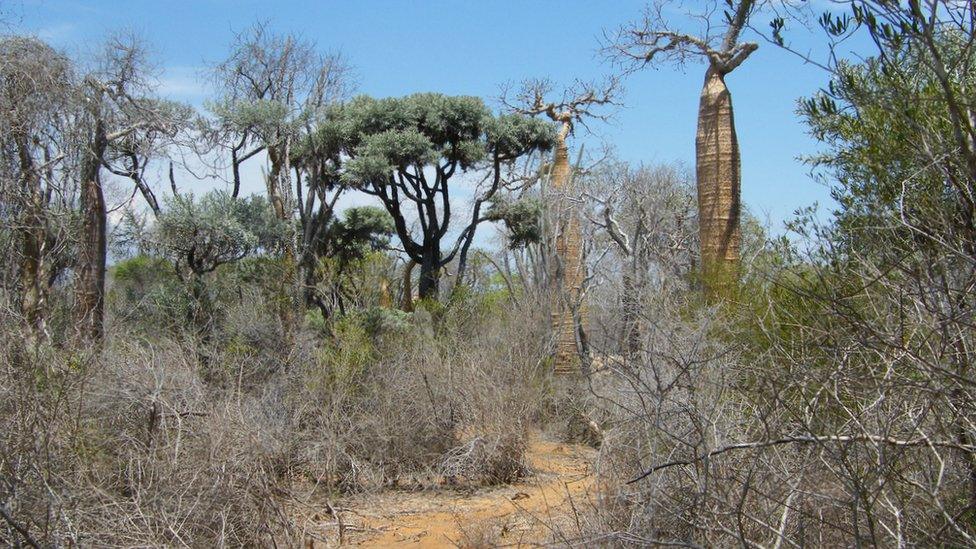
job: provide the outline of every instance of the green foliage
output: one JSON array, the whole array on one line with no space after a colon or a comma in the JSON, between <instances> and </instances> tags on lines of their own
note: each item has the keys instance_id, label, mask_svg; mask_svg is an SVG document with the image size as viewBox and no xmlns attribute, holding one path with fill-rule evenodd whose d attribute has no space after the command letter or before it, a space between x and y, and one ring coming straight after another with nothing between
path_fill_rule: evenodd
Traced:
<instances>
[{"instance_id":1,"label":"green foliage","mask_svg":"<svg viewBox=\"0 0 976 549\"><path fill-rule=\"evenodd\" d=\"M167 325L182 326L189 320L210 330L220 310L221 295L233 287L239 289L248 284L262 288L277 287L274 282L280 281L284 270L275 260L253 261L239 269L216 274L220 267L238 262L250 255L274 251L281 246L286 227L273 214L266 200L259 196L237 199L222 191L213 191L197 199L191 195L180 195L170 198L154 224L146 225L133 216L127 220L127 238L139 243L140 248L152 253L153 257L143 255L120 263L115 269L118 304L133 303L141 307L148 300L165 315ZM146 288L143 279L152 281L159 277L152 269L170 274L164 283L154 282Z\"/></svg>"},{"instance_id":2,"label":"green foliage","mask_svg":"<svg viewBox=\"0 0 976 549\"><path fill-rule=\"evenodd\" d=\"M173 268L169 262L161 258L156 258L145 255L139 255L120 261L112 267L112 280L118 285L124 285L139 288L144 288L162 279L172 278Z\"/></svg>"},{"instance_id":3,"label":"green foliage","mask_svg":"<svg viewBox=\"0 0 976 549\"><path fill-rule=\"evenodd\" d=\"M943 232L960 223L968 200L952 182L966 179L967 168L956 154L950 111L945 99L945 89L920 53L910 47L887 52L885 58L871 58L860 64L842 63L827 90L801 102L800 110L814 137L826 144L829 150L808 160L832 178L831 195L839 204L829 238L846 254L852 250L906 253L915 247L917 230ZM963 98L976 83L976 71L969 62L958 64L969 69L953 73L949 90ZM961 60L965 53L956 34L939 36L939 48L946 61ZM801 232L813 230L808 217L793 226Z\"/></svg>"},{"instance_id":4,"label":"green foliage","mask_svg":"<svg viewBox=\"0 0 976 549\"><path fill-rule=\"evenodd\" d=\"M433 93L421 93L399 98L374 99L367 96L359 96L343 106L332 109L313 138L314 146L324 155L342 152L351 156L343 176L347 183L358 186L366 182L382 182L394 172L412 167L425 166L441 161L451 164L455 163L463 170L474 168L496 155L503 160L512 159L534 150L551 148L555 138L554 126L539 120L515 115L494 116L479 98L463 96L454 97Z\"/></svg>"},{"instance_id":5,"label":"green foliage","mask_svg":"<svg viewBox=\"0 0 976 549\"><path fill-rule=\"evenodd\" d=\"M375 348L369 333L359 317L354 316L340 319L335 323L332 329L333 337L332 345L327 348L326 352L334 381L341 382L347 382L361 376L370 363L375 357Z\"/></svg>"},{"instance_id":6,"label":"green foliage","mask_svg":"<svg viewBox=\"0 0 976 549\"><path fill-rule=\"evenodd\" d=\"M459 232L455 245L446 252L441 249L441 242L451 229L450 179L461 173L483 169L491 183L475 198L476 210L502 188L502 165L534 150L547 150L553 146L556 134L553 124L536 119L514 115L494 116L481 99L465 96L452 97L434 93L422 93L399 98L376 99L364 95L326 110L314 134L296 148L295 163L315 166L321 176L377 196L392 217L397 234L407 254L421 267L419 291L426 297L436 296L440 269L452 260L463 246L469 245L481 220L478 216ZM407 218L412 215L419 217L419 239Z\"/></svg>"},{"instance_id":7,"label":"green foliage","mask_svg":"<svg viewBox=\"0 0 976 549\"><path fill-rule=\"evenodd\" d=\"M393 220L387 212L381 208L369 206L351 208L343 212L342 219L335 221L328 230L326 238L326 255L337 258L342 264L347 264L355 260L364 258L368 253L387 247L394 232Z\"/></svg>"},{"instance_id":8,"label":"green foliage","mask_svg":"<svg viewBox=\"0 0 976 549\"><path fill-rule=\"evenodd\" d=\"M492 120L487 129L487 140L489 149L496 152L504 159L513 159L524 155L536 150L549 150L555 145L556 137L555 125L533 118L527 118L514 114L504 114Z\"/></svg>"},{"instance_id":9,"label":"green foliage","mask_svg":"<svg viewBox=\"0 0 976 549\"><path fill-rule=\"evenodd\" d=\"M503 221L508 231L509 248L516 249L534 243L538 243L542 237L542 202L538 198L530 197L523 197L517 200L508 200L503 198L495 199L485 218L491 221Z\"/></svg>"},{"instance_id":10,"label":"green foliage","mask_svg":"<svg viewBox=\"0 0 976 549\"><path fill-rule=\"evenodd\" d=\"M206 106L226 128L232 128L237 131L243 131L249 129L256 129L260 134L271 135L274 130L289 122L289 110L288 106L278 101L264 100L250 100L246 101L225 99L220 101L210 102Z\"/></svg>"},{"instance_id":11,"label":"green foliage","mask_svg":"<svg viewBox=\"0 0 976 549\"><path fill-rule=\"evenodd\" d=\"M165 209L146 238L163 255L171 260L181 269L186 269L197 275L211 272L221 265L237 261L252 253L278 247L285 229L284 224L275 218L266 200L262 196L253 195L248 198L236 199L224 191L214 191L204 195L198 200L192 195L178 195L167 200Z\"/></svg>"},{"instance_id":12,"label":"green foliage","mask_svg":"<svg viewBox=\"0 0 976 549\"><path fill-rule=\"evenodd\" d=\"M117 262L110 270L110 289L107 298L110 309L114 311L114 315L128 319L131 327L144 327L148 329L152 327L181 325L186 317L189 307L187 296L171 262L163 258L140 255Z\"/></svg>"}]
</instances>

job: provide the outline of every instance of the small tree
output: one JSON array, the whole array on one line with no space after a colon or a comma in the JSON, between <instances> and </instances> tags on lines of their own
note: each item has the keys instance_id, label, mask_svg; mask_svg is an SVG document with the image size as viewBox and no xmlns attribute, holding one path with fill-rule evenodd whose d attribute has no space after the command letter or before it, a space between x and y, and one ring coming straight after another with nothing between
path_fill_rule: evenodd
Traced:
<instances>
[{"instance_id":1,"label":"small tree","mask_svg":"<svg viewBox=\"0 0 976 549\"><path fill-rule=\"evenodd\" d=\"M192 195L180 195L168 199L155 224L142 238L148 247L173 262L177 275L186 286L191 300L190 323L202 333L208 332L212 326L214 311L208 284L208 277L221 266L238 261L259 250L273 250L279 248L284 230L283 224L275 217L266 200L256 195L246 199L237 199L224 191L213 191L196 200Z\"/></svg>"},{"instance_id":2,"label":"small tree","mask_svg":"<svg viewBox=\"0 0 976 549\"><path fill-rule=\"evenodd\" d=\"M320 153L346 159L340 170L344 182L378 198L393 218L395 229L407 255L420 266L419 294L421 298L434 298L438 295L440 269L458 257L459 280L463 275L466 256L478 225L485 220L481 207L504 186L503 168L512 161L535 150L548 149L555 139L551 125L516 115L494 116L479 98L453 97L428 93L399 98L379 99L361 96L332 111L314 137ZM480 176L469 220L448 249L441 248L447 237L453 215L451 179L463 175ZM410 222L413 215L419 230L413 231Z\"/></svg>"}]
</instances>

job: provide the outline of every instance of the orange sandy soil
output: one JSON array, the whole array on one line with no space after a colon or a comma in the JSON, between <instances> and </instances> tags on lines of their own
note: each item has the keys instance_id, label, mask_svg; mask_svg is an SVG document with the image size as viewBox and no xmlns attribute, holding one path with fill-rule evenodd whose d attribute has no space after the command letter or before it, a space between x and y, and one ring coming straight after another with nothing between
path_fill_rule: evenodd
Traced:
<instances>
[{"instance_id":1,"label":"orange sandy soil","mask_svg":"<svg viewBox=\"0 0 976 549\"><path fill-rule=\"evenodd\" d=\"M590 505L591 467L596 451L586 446L553 442L535 433L530 438L527 456L532 474L515 484L469 490L447 489L412 492L390 490L381 493L344 499L336 506L334 514L328 507L318 512L302 512L306 535L306 547L321 548L344 546L433 548L440 547L533 547L549 545L565 545L578 529L576 515Z\"/></svg>"}]
</instances>

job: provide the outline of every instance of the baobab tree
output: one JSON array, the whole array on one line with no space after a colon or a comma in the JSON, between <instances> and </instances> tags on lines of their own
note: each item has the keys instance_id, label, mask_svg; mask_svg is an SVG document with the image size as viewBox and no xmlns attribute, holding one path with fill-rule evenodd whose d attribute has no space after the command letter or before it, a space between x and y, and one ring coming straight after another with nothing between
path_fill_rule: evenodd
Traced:
<instances>
[{"instance_id":1,"label":"baobab tree","mask_svg":"<svg viewBox=\"0 0 976 549\"><path fill-rule=\"evenodd\" d=\"M700 98L696 139L696 174L698 199L702 281L709 295L722 295L733 286L738 275L741 237L740 221L741 197L740 152L735 128L731 95L725 81L726 77L743 63L758 47L758 43L741 40L742 32L748 27L750 17L763 2L755 0L724 0L721 22L710 16L720 11L714 3L706 7L698 17L705 22L703 33L696 36L673 30L662 13L664 4L646 11L642 21L622 29L606 49L609 55L632 70L664 61L682 63L690 57L703 58L707 64L703 86Z\"/></svg>"},{"instance_id":2,"label":"baobab tree","mask_svg":"<svg viewBox=\"0 0 976 549\"><path fill-rule=\"evenodd\" d=\"M80 186L81 226L75 288L76 329L82 341L98 341L103 333L103 316L107 251L108 213L102 179L103 168L111 169L112 151L116 150L121 158L131 161L135 154L134 140L141 139L152 141L155 134L173 136L185 122L190 110L173 103L157 99L151 95L150 71L144 49L136 39L118 36L109 41L95 70L85 76L79 92L82 106L78 117L86 134L80 146ZM128 172L139 169L138 159L136 165L124 169ZM155 201L146 194L147 202Z\"/></svg>"},{"instance_id":3,"label":"baobab tree","mask_svg":"<svg viewBox=\"0 0 976 549\"><path fill-rule=\"evenodd\" d=\"M560 100L550 100L554 86L547 80L530 80L525 82L511 102L504 92L502 102L517 113L534 116L545 116L557 124L556 140L548 179L551 191L556 198L556 211L552 217L556 221L555 234L556 270L554 278L559 287L551 315L556 341L554 368L557 373L570 373L578 371L579 357L586 361L586 312L582 302L586 269L584 262L579 209L580 197L575 185L577 178L570 165L568 140L573 135L577 124L585 126L587 119L606 119L596 110L600 107L612 105L618 89L618 79L612 78L601 85L579 82L563 91Z\"/></svg>"}]
</instances>

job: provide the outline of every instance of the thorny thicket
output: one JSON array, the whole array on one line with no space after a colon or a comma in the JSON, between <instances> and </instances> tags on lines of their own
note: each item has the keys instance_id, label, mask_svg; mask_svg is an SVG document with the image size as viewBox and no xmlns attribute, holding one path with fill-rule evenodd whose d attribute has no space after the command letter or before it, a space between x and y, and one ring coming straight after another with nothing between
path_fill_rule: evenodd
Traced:
<instances>
[{"instance_id":1,"label":"thorny thicket","mask_svg":"<svg viewBox=\"0 0 976 549\"><path fill-rule=\"evenodd\" d=\"M798 235L794 243L758 241L745 256L740 291L731 302L708 307L677 284L642 295L640 336L636 354L623 335L596 361L605 367L592 381L594 404L608 416L599 467L599 499L580 536L614 545L659 544L702 546L973 545L976 504L976 411L972 368L974 275L973 198L976 181L972 90L973 7L957 3L851 2L850 17L824 16L824 29L839 43L851 32L868 32L879 54L859 64L824 64L832 73L831 86L799 108L827 152L812 160L829 183L839 208L826 223L807 211L792 225Z\"/></svg>"},{"instance_id":2,"label":"thorny thicket","mask_svg":"<svg viewBox=\"0 0 976 549\"><path fill-rule=\"evenodd\" d=\"M287 506L335 491L375 490L385 486L432 486L444 483L474 484L511 481L524 473L525 430L537 417L546 386L541 349L543 320L528 311L510 315L472 300L463 315L449 309L436 321L421 307L408 322L388 314L374 322L350 320L339 324L333 345L308 332L287 343L279 326L247 323L261 297L253 295L246 305L227 311L225 329L206 344L191 337L153 337L136 327L114 329L102 352L95 354L24 345L9 317L3 320L3 369L0 373L0 491L4 521L0 537L12 543L124 545L251 545L300 539ZM276 323L272 307L264 306L257 322Z\"/></svg>"}]
</instances>

